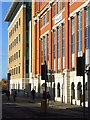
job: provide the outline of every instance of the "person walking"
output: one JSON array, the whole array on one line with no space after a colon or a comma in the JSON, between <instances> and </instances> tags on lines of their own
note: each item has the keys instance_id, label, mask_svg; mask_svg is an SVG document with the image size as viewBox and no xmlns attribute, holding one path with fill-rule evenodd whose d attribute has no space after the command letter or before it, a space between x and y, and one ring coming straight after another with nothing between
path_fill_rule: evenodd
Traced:
<instances>
[{"instance_id":1,"label":"person walking","mask_svg":"<svg viewBox=\"0 0 90 120\"><path fill-rule=\"evenodd\" d=\"M16 101L16 97L17 93L15 89L13 91L13 97L14 103Z\"/></svg>"},{"instance_id":2,"label":"person walking","mask_svg":"<svg viewBox=\"0 0 90 120\"><path fill-rule=\"evenodd\" d=\"M8 89L6 93L7 99L8 102L10 99L10 91Z\"/></svg>"},{"instance_id":3,"label":"person walking","mask_svg":"<svg viewBox=\"0 0 90 120\"><path fill-rule=\"evenodd\" d=\"M35 99L35 91L34 88L31 92L33 100Z\"/></svg>"}]
</instances>

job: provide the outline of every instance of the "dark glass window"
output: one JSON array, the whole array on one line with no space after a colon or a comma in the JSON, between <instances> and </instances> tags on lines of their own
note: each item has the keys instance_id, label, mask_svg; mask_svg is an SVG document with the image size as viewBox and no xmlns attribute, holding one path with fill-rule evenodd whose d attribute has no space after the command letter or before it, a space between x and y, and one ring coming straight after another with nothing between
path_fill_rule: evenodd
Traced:
<instances>
[{"instance_id":1,"label":"dark glass window","mask_svg":"<svg viewBox=\"0 0 90 120\"><path fill-rule=\"evenodd\" d=\"M56 58L56 31L54 31L54 58Z\"/></svg>"},{"instance_id":2,"label":"dark glass window","mask_svg":"<svg viewBox=\"0 0 90 120\"><path fill-rule=\"evenodd\" d=\"M64 45L64 24L62 24L62 55L64 58L64 48L65 50Z\"/></svg>"},{"instance_id":3,"label":"dark glass window","mask_svg":"<svg viewBox=\"0 0 90 120\"><path fill-rule=\"evenodd\" d=\"M60 11L60 0L58 0L58 14Z\"/></svg>"},{"instance_id":4,"label":"dark glass window","mask_svg":"<svg viewBox=\"0 0 90 120\"><path fill-rule=\"evenodd\" d=\"M78 51L81 51L82 49L82 12L79 12L78 15Z\"/></svg>"},{"instance_id":5,"label":"dark glass window","mask_svg":"<svg viewBox=\"0 0 90 120\"><path fill-rule=\"evenodd\" d=\"M19 43L20 41L20 33L19 35Z\"/></svg>"},{"instance_id":6,"label":"dark glass window","mask_svg":"<svg viewBox=\"0 0 90 120\"><path fill-rule=\"evenodd\" d=\"M85 33L86 45L87 50L89 47L89 15L88 8L86 8L86 14L85 18L86 18L85 31Z\"/></svg>"},{"instance_id":7,"label":"dark glass window","mask_svg":"<svg viewBox=\"0 0 90 120\"><path fill-rule=\"evenodd\" d=\"M46 23L46 13L44 16L44 26Z\"/></svg>"},{"instance_id":8,"label":"dark glass window","mask_svg":"<svg viewBox=\"0 0 90 120\"><path fill-rule=\"evenodd\" d=\"M58 69L60 72L60 27L58 27Z\"/></svg>"},{"instance_id":9,"label":"dark glass window","mask_svg":"<svg viewBox=\"0 0 90 120\"><path fill-rule=\"evenodd\" d=\"M19 19L19 27L20 25L20 17Z\"/></svg>"},{"instance_id":10,"label":"dark glass window","mask_svg":"<svg viewBox=\"0 0 90 120\"><path fill-rule=\"evenodd\" d=\"M54 17L56 14L56 3L54 6Z\"/></svg>"},{"instance_id":11,"label":"dark glass window","mask_svg":"<svg viewBox=\"0 0 90 120\"><path fill-rule=\"evenodd\" d=\"M72 53L74 53L74 18L72 18L72 39L71 43L72 47L71 46L72 50Z\"/></svg>"},{"instance_id":12,"label":"dark glass window","mask_svg":"<svg viewBox=\"0 0 90 120\"><path fill-rule=\"evenodd\" d=\"M44 37L43 40L44 46L43 44L44 50L44 61L46 61L46 37Z\"/></svg>"}]
</instances>

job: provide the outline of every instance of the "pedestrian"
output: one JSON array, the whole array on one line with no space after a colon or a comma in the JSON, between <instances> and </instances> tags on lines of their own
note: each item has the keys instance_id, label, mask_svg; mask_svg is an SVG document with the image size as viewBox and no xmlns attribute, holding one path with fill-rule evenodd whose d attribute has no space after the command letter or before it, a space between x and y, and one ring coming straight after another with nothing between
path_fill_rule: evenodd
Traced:
<instances>
[{"instance_id":1,"label":"pedestrian","mask_svg":"<svg viewBox=\"0 0 90 120\"><path fill-rule=\"evenodd\" d=\"M7 101L11 100L10 99L10 91L8 90L6 91Z\"/></svg>"},{"instance_id":2,"label":"pedestrian","mask_svg":"<svg viewBox=\"0 0 90 120\"><path fill-rule=\"evenodd\" d=\"M16 101L16 97L17 93L15 89L13 91L13 97L14 103Z\"/></svg>"},{"instance_id":3,"label":"pedestrian","mask_svg":"<svg viewBox=\"0 0 90 120\"><path fill-rule=\"evenodd\" d=\"M34 88L31 92L31 94L34 101L35 98L35 92Z\"/></svg>"}]
</instances>

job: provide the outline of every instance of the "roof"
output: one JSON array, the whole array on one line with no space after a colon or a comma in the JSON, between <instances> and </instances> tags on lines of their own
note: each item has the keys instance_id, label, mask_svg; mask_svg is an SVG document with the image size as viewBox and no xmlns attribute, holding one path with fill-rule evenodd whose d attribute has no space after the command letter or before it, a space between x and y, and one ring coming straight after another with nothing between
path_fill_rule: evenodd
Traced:
<instances>
[{"instance_id":1,"label":"roof","mask_svg":"<svg viewBox=\"0 0 90 120\"><path fill-rule=\"evenodd\" d=\"M15 8L18 3L18 0L13 0L13 2L12 2L10 7L5 17L4 21L8 21L9 23L10 19L11 15L12 15Z\"/></svg>"}]
</instances>

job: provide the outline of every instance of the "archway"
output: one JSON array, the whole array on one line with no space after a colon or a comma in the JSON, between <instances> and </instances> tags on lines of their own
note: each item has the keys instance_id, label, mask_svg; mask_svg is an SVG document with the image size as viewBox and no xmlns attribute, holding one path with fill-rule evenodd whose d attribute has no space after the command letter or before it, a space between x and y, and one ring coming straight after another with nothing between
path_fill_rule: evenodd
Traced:
<instances>
[{"instance_id":1,"label":"archway","mask_svg":"<svg viewBox=\"0 0 90 120\"><path fill-rule=\"evenodd\" d=\"M60 83L58 81L57 88L57 97L60 97Z\"/></svg>"},{"instance_id":2,"label":"archway","mask_svg":"<svg viewBox=\"0 0 90 120\"><path fill-rule=\"evenodd\" d=\"M75 88L74 82L72 82L71 87L71 95L72 99L75 99L75 90L74 86Z\"/></svg>"},{"instance_id":3,"label":"archway","mask_svg":"<svg viewBox=\"0 0 90 120\"><path fill-rule=\"evenodd\" d=\"M80 100L81 100L82 92L82 86L80 81L77 86L77 99Z\"/></svg>"}]
</instances>

